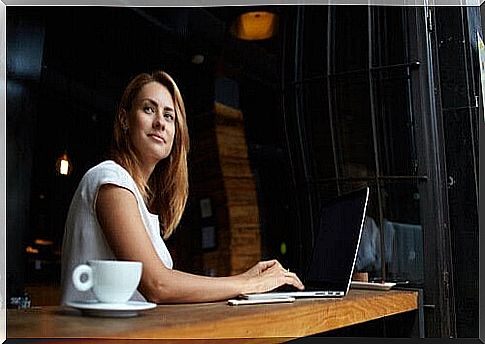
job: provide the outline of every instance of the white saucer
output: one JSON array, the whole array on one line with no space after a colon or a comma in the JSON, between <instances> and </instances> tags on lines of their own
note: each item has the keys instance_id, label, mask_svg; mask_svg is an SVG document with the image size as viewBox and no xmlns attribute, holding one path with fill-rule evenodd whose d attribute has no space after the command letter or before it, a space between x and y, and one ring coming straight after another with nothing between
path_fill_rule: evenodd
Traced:
<instances>
[{"instance_id":1,"label":"white saucer","mask_svg":"<svg viewBox=\"0 0 485 344\"><path fill-rule=\"evenodd\" d=\"M88 300L86 301L82 301L66 302L66 305L77 309L81 310L84 316L85 315L103 317L132 317L138 315L138 311L151 309L156 307L156 304L154 303L135 301L129 301L126 303L102 303L96 300Z\"/></svg>"}]
</instances>

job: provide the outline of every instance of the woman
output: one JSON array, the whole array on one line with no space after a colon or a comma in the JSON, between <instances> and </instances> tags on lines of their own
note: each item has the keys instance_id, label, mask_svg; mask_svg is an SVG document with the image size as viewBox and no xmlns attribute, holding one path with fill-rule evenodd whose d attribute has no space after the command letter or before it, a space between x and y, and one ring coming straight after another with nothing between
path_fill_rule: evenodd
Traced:
<instances>
[{"instance_id":1,"label":"woman","mask_svg":"<svg viewBox=\"0 0 485 344\"><path fill-rule=\"evenodd\" d=\"M303 285L296 275L286 270L275 260L260 262L243 274L227 277L209 277L190 274L172 269L172 260L163 240L170 236L180 221L187 199L188 189L187 164L186 158L189 144L186 116L182 97L173 79L166 73L159 71L152 74L140 74L129 83L122 96L114 126L114 141L111 160L105 161L89 170L83 178L73 198L67 218L63 244L61 282L62 286L62 304L67 301L93 299L94 295L90 292L80 292L75 290L70 279L74 268L90 259L110 259L142 261L143 269L140 285L132 300L146 300L158 303L181 302L203 302L227 299L245 293L268 291L286 283L303 290Z\"/></svg>"}]
</instances>

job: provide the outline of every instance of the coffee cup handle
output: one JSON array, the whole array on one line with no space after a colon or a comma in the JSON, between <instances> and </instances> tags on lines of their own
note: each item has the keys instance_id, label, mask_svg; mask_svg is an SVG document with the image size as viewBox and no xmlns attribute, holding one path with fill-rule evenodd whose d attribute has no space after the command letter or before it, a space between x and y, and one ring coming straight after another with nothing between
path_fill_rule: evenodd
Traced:
<instances>
[{"instance_id":1,"label":"coffee cup handle","mask_svg":"<svg viewBox=\"0 0 485 344\"><path fill-rule=\"evenodd\" d=\"M80 291L86 291L90 289L93 285L92 271L91 267L85 264L84 264L77 266L74 270L72 276L72 280L75 287ZM81 276L84 274L88 275L86 281L81 281Z\"/></svg>"}]
</instances>

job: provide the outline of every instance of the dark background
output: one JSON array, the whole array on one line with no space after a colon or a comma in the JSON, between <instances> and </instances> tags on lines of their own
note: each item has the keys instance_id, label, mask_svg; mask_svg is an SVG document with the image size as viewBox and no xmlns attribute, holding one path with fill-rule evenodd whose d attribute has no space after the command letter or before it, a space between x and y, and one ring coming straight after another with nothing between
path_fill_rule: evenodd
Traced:
<instances>
[{"instance_id":1,"label":"dark background","mask_svg":"<svg viewBox=\"0 0 485 344\"><path fill-rule=\"evenodd\" d=\"M431 10L357 6L261 6L279 14L277 35L268 40L252 42L237 40L229 31L237 15L251 7L173 8L43 7L7 7L7 17L7 297L21 294L27 284L42 282L57 283L59 276L59 253L67 207L78 182L87 169L103 159L108 146L117 102L128 79L141 72L163 68L175 78L185 99L189 121L212 108L215 100L243 110L249 154L258 192L263 258L277 258L286 266L301 268L303 252L309 249L322 201L365 183L371 187L370 214L382 229L386 220L423 227L423 233L416 240L423 248L417 250L424 279L413 279L413 286L425 290L426 335L433 337L478 337L478 164L479 82L476 31L481 29L479 8L442 7ZM191 238L191 218L193 205L190 201L180 228L167 245L180 256L175 267L192 272L196 264L190 259L202 249ZM56 174L55 162L65 150L72 160L73 172L67 177ZM404 277L409 269L398 270L385 265L374 275L389 278ZM36 239L50 240L53 245L37 246L39 254L34 258L25 251ZM197 53L205 56L202 64L193 64L192 59ZM280 252L281 242L287 243L287 253ZM190 246L183 251L178 245L189 242Z\"/></svg>"}]
</instances>

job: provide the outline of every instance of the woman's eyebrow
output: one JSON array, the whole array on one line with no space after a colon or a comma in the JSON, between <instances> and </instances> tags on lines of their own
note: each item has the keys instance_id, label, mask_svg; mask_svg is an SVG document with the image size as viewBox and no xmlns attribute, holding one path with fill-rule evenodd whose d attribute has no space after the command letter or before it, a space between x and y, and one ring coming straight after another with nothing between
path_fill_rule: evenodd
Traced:
<instances>
[{"instance_id":1,"label":"woman's eyebrow","mask_svg":"<svg viewBox=\"0 0 485 344\"><path fill-rule=\"evenodd\" d=\"M151 103L158 108L159 104L153 99L149 98L143 98L142 101L147 101ZM165 106L163 109L164 111L173 112L174 112L174 110L173 108L169 106Z\"/></svg>"}]
</instances>

